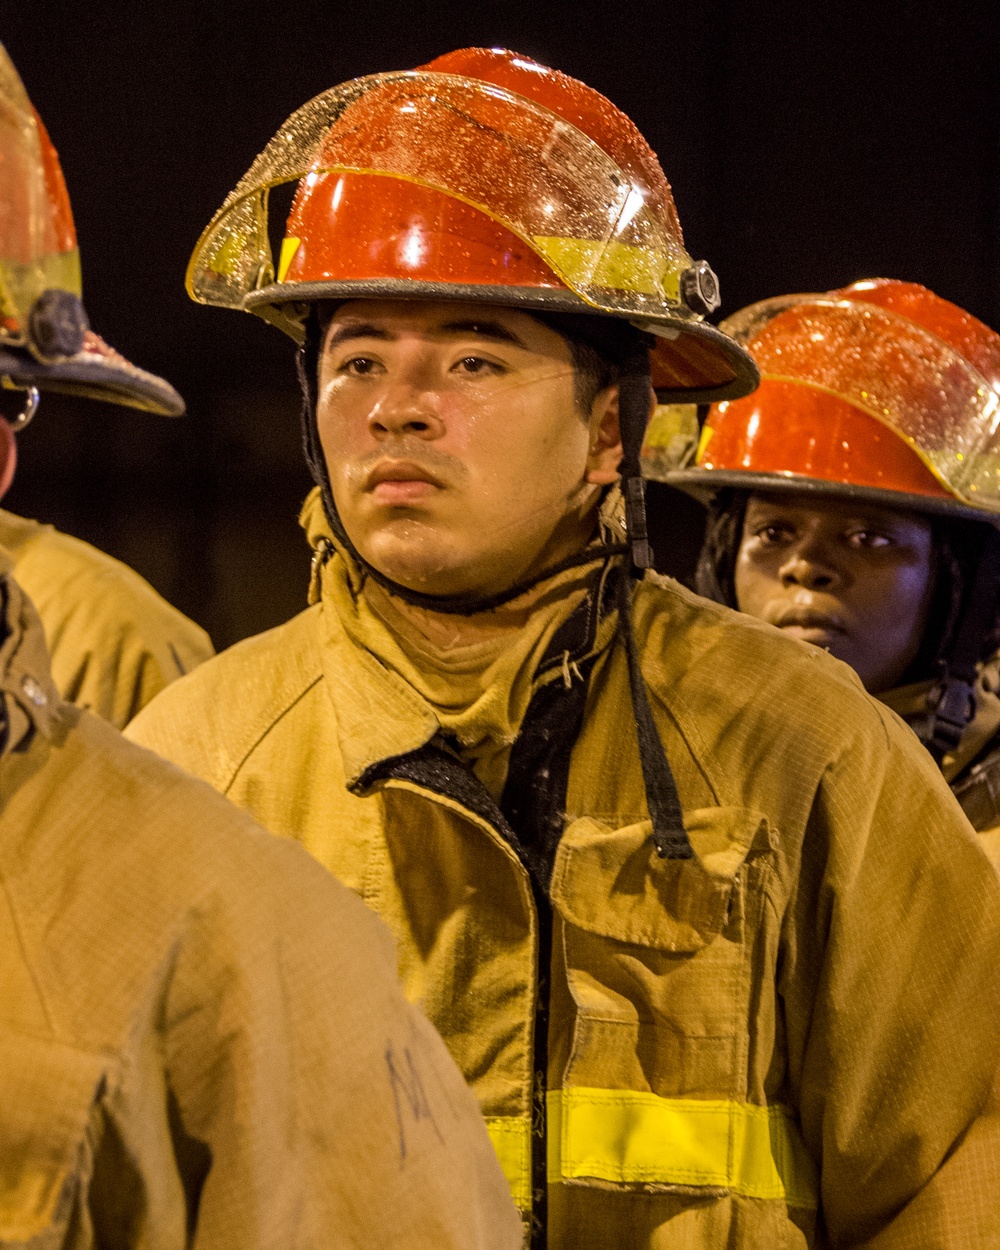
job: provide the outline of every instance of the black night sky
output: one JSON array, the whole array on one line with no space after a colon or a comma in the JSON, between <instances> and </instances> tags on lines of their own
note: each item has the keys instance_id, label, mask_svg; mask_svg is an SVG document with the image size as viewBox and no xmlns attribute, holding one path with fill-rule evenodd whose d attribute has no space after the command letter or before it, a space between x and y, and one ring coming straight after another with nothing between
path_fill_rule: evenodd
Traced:
<instances>
[{"instance_id":1,"label":"black night sky","mask_svg":"<svg viewBox=\"0 0 1000 1250\"><path fill-rule=\"evenodd\" d=\"M7 506L55 522L128 560L212 632L218 646L279 621L302 606L309 557L293 520L308 481L298 455L297 407L290 342L255 318L194 306L183 292L184 265L204 224L286 116L309 97L351 76L415 66L452 47L505 44L582 78L629 112L655 148L673 187L690 252L708 259L721 278L725 314L752 300L783 292L828 289L866 275L915 279L1000 327L1000 111L997 100L1000 10L996 5L768 0L596 4L316 3L237 4L222 0L97 4L37 0L0 8L0 34L61 154L81 239L86 305L94 328L138 363L168 376L189 401L189 418L172 426L149 416L51 398L21 442L21 475ZM681 566L691 542L682 516L663 509L659 528Z\"/></svg>"}]
</instances>

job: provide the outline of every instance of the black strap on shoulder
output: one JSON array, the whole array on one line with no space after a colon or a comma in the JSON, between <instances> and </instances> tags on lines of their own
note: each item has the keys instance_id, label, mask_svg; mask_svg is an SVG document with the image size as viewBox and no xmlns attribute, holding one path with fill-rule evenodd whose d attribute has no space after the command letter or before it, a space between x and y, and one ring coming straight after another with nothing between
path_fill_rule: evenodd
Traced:
<instances>
[{"instance_id":1,"label":"black strap on shoulder","mask_svg":"<svg viewBox=\"0 0 1000 1250\"><path fill-rule=\"evenodd\" d=\"M500 800L500 807L511 826L518 831L526 864L542 888L548 891L556 852L565 824L565 806L572 751L582 727L592 660L574 664L569 685L557 678L540 687L532 697L519 734L511 750L506 781Z\"/></svg>"},{"instance_id":2,"label":"black strap on shoulder","mask_svg":"<svg viewBox=\"0 0 1000 1250\"><path fill-rule=\"evenodd\" d=\"M978 667L983 657L984 642L994 627L1000 602L1000 532L990 525L954 640L943 663L942 679L936 689L934 704L922 737L927 748L939 764L943 757L956 749L966 728L975 715L976 706L975 689L978 678Z\"/></svg>"},{"instance_id":3,"label":"black strap on shoulder","mask_svg":"<svg viewBox=\"0 0 1000 1250\"><path fill-rule=\"evenodd\" d=\"M653 826L651 836L657 852L662 859L693 859L694 852L684 826L682 810L676 786L649 703L648 694L643 677L631 620L632 580L623 569L619 587L619 634L624 643L627 657L631 698L648 809Z\"/></svg>"}]
</instances>

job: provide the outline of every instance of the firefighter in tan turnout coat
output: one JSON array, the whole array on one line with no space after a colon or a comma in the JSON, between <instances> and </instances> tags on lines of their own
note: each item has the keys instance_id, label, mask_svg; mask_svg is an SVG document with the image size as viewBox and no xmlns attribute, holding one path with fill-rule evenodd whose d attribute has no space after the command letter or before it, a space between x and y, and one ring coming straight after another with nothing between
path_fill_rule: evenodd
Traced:
<instances>
[{"instance_id":1,"label":"firefighter in tan turnout coat","mask_svg":"<svg viewBox=\"0 0 1000 1250\"><path fill-rule=\"evenodd\" d=\"M692 463L679 467L650 438L646 461L655 474L710 504L710 517L698 575L701 594L739 608L826 649L855 668L868 690L908 722L931 752L994 863L1000 864L1000 459L996 429L1000 392L1000 335L962 309L914 282L867 279L830 293L770 298L740 311L725 324L747 344L762 368L763 383L751 397L711 408Z\"/></svg>"},{"instance_id":2,"label":"firefighter in tan turnout coat","mask_svg":"<svg viewBox=\"0 0 1000 1250\"><path fill-rule=\"evenodd\" d=\"M983 1113L999 1054L1000 894L997 881L949 791L908 729L868 698L845 665L641 570L649 564L638 457L654 387L674 400L709 401L748 393L757 377L749 357L701 318L718 300L712 272L685 254L669 188L655 157L625 115L587 86L511 53L471 48L412 72L377 75L327 91L290 118L213 220L192 258L188 287L197 300L261 312L300 341L307 447L318 485L302 516L315 553L310 608L284 626L236 646L158 696L129 730L310 850L391 924L408 994L424 1006L477 1095L533 1245L566 1248L954 1247L992 1244L1000 1224L996 1163L1000 1125ZM276 270L267 243L267 189L299 181Z\"/></svg>"}]
</instances>

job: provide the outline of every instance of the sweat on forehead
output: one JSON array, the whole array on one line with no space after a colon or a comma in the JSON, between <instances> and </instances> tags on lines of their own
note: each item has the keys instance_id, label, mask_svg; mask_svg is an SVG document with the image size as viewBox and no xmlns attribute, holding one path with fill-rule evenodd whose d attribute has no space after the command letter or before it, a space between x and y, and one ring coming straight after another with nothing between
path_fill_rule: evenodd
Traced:
<instances>
[{"instance_id":1,"label":"sweat on forehead","mask_svg":"<svg viewBox=\"0 0 1000 1250\"><path fill-rule=\"evenodd\" d=\"M376 326L411 325L433 330L455 326L460 327L502 327L513 335L532 326L546 326L546 319L528 311L500 305L486 305L476 302L430 299L371 298L324 302L317 305L317 315L321 330L326 331L332 323L362 323Z\"/></svg>"},{"instance_id":2,"label":"sweat on forehead","mask_svg":"<svg viewBox=\"0 0 1000 1250\"><path fill-rule=\"evenodd\" d=\"M500 306L486 306L453 301L354 300L319 305L316 314L323 354L346 342L364 339L393 343L414 332L428 339L446 343L450 337L475 337L487 343L508 344L530 353L571 362L574 371L578 407L586 414L601 391L617 382L620 358L638 341L643 343L645 335L631 327L607 318L529 312Z\"/></svg>"}]
</instances>

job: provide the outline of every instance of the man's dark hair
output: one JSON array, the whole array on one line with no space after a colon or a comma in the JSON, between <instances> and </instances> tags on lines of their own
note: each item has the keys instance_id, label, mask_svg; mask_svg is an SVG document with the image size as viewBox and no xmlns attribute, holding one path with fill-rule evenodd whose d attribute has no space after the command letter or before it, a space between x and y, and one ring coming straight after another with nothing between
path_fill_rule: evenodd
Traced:
<instances>
[{"instance_id":1,"label":"man's dark hair","mask_svg":"<svg viewBox=\"0 0 1000 1250\"><path fill-rule=\"evenodd\" d=\"M531 310L531 315L561 335L570 346L575 377L574 388L576 403L586 418L597 395L603 390L618 383L624 361L637 345L650 337L623 320L586 314L545 313Z\"/></svg>"},{"instance_id":2,"label":"man's dark hair","mask_svg":"<svg viewBox=\"0 0 1000 1250\"><path fill-rule=\"evenodd\" d=\"M574 397L583 416L587 417L598 394L603 390L617 383L620 376L620 366L592 345L576 338L566 335L571 350L574 373Z\"/></svg>"}]
</instances>

